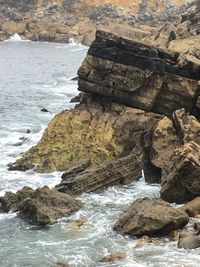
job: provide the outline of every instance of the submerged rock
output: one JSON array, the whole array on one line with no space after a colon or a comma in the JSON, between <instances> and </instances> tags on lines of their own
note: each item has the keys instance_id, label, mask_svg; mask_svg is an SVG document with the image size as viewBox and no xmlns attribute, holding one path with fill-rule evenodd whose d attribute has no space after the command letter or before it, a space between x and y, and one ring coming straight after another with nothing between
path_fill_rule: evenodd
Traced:
<instances>
[{"instance_id":1,"label":"submerged rock","mask_svg":"<svg viewBox=\"0 0 200 267\"><path fill-rule=\"evenodd\" d=\"M126 255L127 254L119 252L115 252L113 253L112 253L103 257L100 261L101 262L110 262L117 261L125 259Z\"/></svg>"},{"instance_id":2,"label":"submerged rock","mask_svg":"<svg viewBox=\"0 0 200 267\"><path fill-rule=\"evenodd\" d=\"M56 267L70 267L70 265L68 263L59 261L60 262L55 262L57 263L53 266Z\"/></svg>"},{"instance_id":3,"label":"submerged rock","mask_svg":"<svg viewBox=\"0 0 200 267\"><path fill-rule=\"evenodd\" d=\"M46 186L34 190L28 187L25 187L15 193L7 192L4 197L1 197L0 202L4 211L10 211L14 212L18 211L18 216L21 218L34 224L43 226L48 224L55 223L57 219L71 215L73 212L77 211L82 208L83 208L83 204L81 202L66 194L61 193L54 189L50 189Z\"/></svg>"},{"instance_id":4,"label":"submerged rock","mask_svg":"<svg viewBox=\"0 0 200 267\"><path fill-rule=\"evenodd\" d=\"M42 112L48 113L49 112L46 108L42 108L41 111Z\"/></svg>"},{"instance_id":5,"label":"submerged rock","mask_svg":"<svg viewBox=\"0 0 200 267\"><path fill-rule=\"evenodd\" d=\"M113 228L117 231L123 234L127 234L137 236L141 236L145 235L150 236L160 236L168 234L173 230L179 229L185 226L189 222L189 218L187 214L183 211L181 211L170 206L170 204L164 201L159 199L154 199L144 198L137 200L121 214L119 218L115 224Z\"/></svg>"},{"instance_id":6,"label":"submerged rock","mask_svg":"<svg viewBox=\"0 0 200 267\"><path fill-rule=\"evenodd\" d=\"M81 226L83 226L86 222L86 220L84 219L79 219L74 221L73 221L69 223L66 227L66 229L73 232L76 231L80 230Z\"/></svg>"}]
</instances>

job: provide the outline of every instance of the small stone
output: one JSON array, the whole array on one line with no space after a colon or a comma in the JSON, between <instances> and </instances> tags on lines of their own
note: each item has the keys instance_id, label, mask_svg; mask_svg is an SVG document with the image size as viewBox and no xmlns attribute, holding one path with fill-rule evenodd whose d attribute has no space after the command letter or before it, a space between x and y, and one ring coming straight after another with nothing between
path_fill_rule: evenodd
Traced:
<instances>
[{"instance_id":1,"label":"small stone","mask_svg":"<svg viewBox=\"0 0 200 267\"><path fill-rule=\"evenodd\" d=\"M100 261L101 262L109 262L118 261L124 259L125 259L126 256L125 253L117 252L113 253L112 253L103 257Z\"/></svg>"},{"instance_id":2,"label":"small stone","mask_svg":"<svg viewBox=\"0 0 200 267\"><path fill-rule=\"evenodd\" d=\"M55 267L70 267L70 265L68 263L64 262L57 262L55 265Z\"/></svg>"},{"instance_id":3,"label":"small stone","mask_svg":"<svg viewBox=\"0 0 200 267\"><path fill-rule=\"evenodd\" d=\"M41 111L42 112L47 112L45 113L49 112L46 108L42 108Z\"/></svg>"},{"instance_id":4,"label":"small stone","mask_svg":"<svg viewBox=\"0 0 200 267\"><path fill-rule=\"evenodd\" d=\"M140 238L137 242L135 248L139 248L142 247L148 243L151 243L152 241L148 236L144 236Z\"/></svg>"}]
</instances>

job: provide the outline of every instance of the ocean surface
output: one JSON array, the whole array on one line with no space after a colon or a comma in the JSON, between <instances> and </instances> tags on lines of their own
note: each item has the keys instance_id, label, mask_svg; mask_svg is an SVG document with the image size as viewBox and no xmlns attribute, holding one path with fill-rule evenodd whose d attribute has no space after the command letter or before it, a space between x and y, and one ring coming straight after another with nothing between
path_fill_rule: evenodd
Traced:
<instances>
[{"instance_id":1,"label":"ocean surface","mask_svg":"<svg viewBox=\"0 0 200 267\"><path fill-rule=\"evenodd\" d=\"M190 251L177 249L177 242L164 242L157 244L147 244L142 247L136 247L137 239L118 234L112 230L112 226L122 211L134 200L140 197L149 196L155 197L159 195L159 185L146 185L143 178L141 180L128 186L118 187L112 187L102 193L96 194L84 194L80 198L85 204L85 208L69 218L63 218L57 224L43 228L31 225L18 218L12 213L8 214L0 213L0 267L46 267L53 266L58 261L68 262L73 267L105 267L109 266L122 267L159 267L163 266L182 267L196 267L200 265L200 249ZM29 171L24 173L16 171L10 173L7 169L7 164L15 161L19 154L37 143L41 137L44 130L55 114L66 108L73 108L73 104L68 103L70 99L77 94L77 81L70 81L75 76L80 65L87 52L87 48L72 41L70 44L42 43L23 41L17 35L8 41L0 43L0 180L0 196L9 190L14 192L26 185L35 188L46 184L51 187L60 182L61 173L57 172L49 174L40 174ZM113 252L124 252L127 256L123 261L112 263L97 263L103 256ZM87 222L78 230L71 227L71 222L77 219L83 219ZM48 109L48 113L41 112L42 107Z\"/></svg>"}]
</instances>

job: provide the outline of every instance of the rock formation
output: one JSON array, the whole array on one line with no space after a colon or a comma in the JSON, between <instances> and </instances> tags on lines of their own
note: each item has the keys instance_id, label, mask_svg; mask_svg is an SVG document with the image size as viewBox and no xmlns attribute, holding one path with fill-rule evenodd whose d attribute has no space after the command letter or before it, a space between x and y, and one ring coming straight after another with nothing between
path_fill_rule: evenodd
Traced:
<instances>
[{"instance_id":1,"label":"rock formation","mask_svg":"<svg viewBox=\"0 0 200 267\"><path fill-rule=\"evenodd\" d=\"M16 33L26 39L45 41L68 42L70 38L74 38L78 42L88 45L95 39L95 31L103 26L113 31L116 29L116 25L123 24L126 26L124 28L127 35L130 30L129 26L141 21L145 22L146 19L153 18L158 22L157 16L163 18L165 13L165 9L170 7L166 1L152 0L146 1L138 0L133 2L130 0L125 0L121 1L117 0L95 0L97 1L85 0L22 0L18 1L10 0L0 0L0 40L4 40ZM179 3L186 2L182 0L172 0L170 5L174 6L169 14L174 14L171 16L177 18L180 11ZM157 11L161 11L161 15L157 15ZM145 2L145 9L143 7L142 2ZM135 14L139 11L138 15Z\"/></svg>"},{"instance_id":2,"label":"rock formation","mask_svg":"<svg viewBox=\"0 0 200 267\"><path fill-rule=\"evenodd\" d=\"M200 146L194 142L190 142L185 145L181 148L176 150L168 165L164 168L163 173L162 179L161 198L167 201L171 202L182 203L190 200L195 197L200 195L200 189L199 185L200 175Z\"/></svg>"},{"instance_id":3,"label":"rock formation","mask_svg":"<svg viewBox=\"0 0 200 267\"><path fill-rule=\"evenodd\" d=\"M97 95L109 98L113 101L133 107L166 115L171 115L175 110L183 107L189 112L194 112L196 109L196 102L199 92L199 85L198 80L200 76L200 68L197 64L198 59L193 58L181 53L175 52L153 45L149 45L133 40L123 38L105 31L97 31L95 42L91 45L87 56L78 72L79 76L79 90L89 93L96 93Z\"/></svg>"},{"instance_id":4,"label":"rock formation","mask_svg":"<svg viewBox=\"0 0 200 267\"><path fill-rule=\"evenodd\" d=\"M106 100L90 97L85 97L87 98L72 110L66 110L57 115L50 123L38 145L32 148L22 156L22 158L9 168L12 169L26 170L35 167L35 171L48 172L56 170L65 171L70 168L79 161L86 158L90 159L93 166L101 163L107 159L126 156L134 149L141 157L141 136L153 126L162 116L136 109L123 106ZM138 158L138 163L143 161ZM141 165L140 171L143 169Z\"/></svg>"},{"instance_id":5,"label":"rock formation","mask_svg":"<svg viewBox=\"0 0 200 267\"><path fill-rule=\"evenodd\" d=\"M0 198L1 207L4 211L9 212L7 211L18 212L19 217L34 224L43 226L49 224L55 223L57 219L71 215L73 212L77 211L82 208L83 208L83 204L81 202L66 194L61 193L54 189L50 189L46 186L34 190L28 187L25 187L15 193L9 192L6 193L5 196Z\"/></svg>"},{"instance_id":6,"label":"rock formation","mask_svg":"<svg viewBox=\"0 0 200 267\"><path fill-rule=\"evenodd\" d=\"M188 223L189 219L188 215L183 211L174 208L170 206L167 202L157 199L151 199L146 198L142 199L139 199L132 203L130 207L122 213L113 228L123 234L127 234L137 236L141 236L145 235L152 236L157 236L164 235L170 233L170 231L182 228Z\"/></svg>"},{"instance_id":7,"label":"rock formation","mask_svg":"<svg viewBox=\"0 0 200 267\"><path fill-rule=\"evenodd\" d=\"M67 175L64 172L61 183L56 186L56 190L72 195L77 195L81 194L85 192L89 193L90 192L96 192L104 190L110 186L119 185L124 185L138 180L142 175L141 171L142 161L141 153L138 153L138 157L136 160L136 155L129 154L128 156L106 161L101 164L97 167L89 168L84 171L71 175Z\"/></svg>"},{"instance_id":8,"label":"rock formation","mask_svg":"<svg viewBox=\"0 0 200 267\"><path fill-rule=\"evenodd\" d=\"M161 198L170 202L182 203L200 195L200 189L198 185L200 153L200 124L198 120L200 116L200 53L200 38L198 29L199 13L191 4L189 11L172 24L163 24L155 33L150 26L150 30L132 29L126 38L121 34L111 33L101 30L97 31L96 38L92 44L84 61L78 72L78 82L81 93L80 102L73 110L66 110L57 115L50 123L38 145L25 152L15 164L10 165L10 170L27 170L32 168L40 172L50 172L56 170L65 171L61 183L56 187L59 191L74 195L101 190L111 185L128 183L140 179L142 168L147 182L161 182Z\"/></svg>"}]
</instances>

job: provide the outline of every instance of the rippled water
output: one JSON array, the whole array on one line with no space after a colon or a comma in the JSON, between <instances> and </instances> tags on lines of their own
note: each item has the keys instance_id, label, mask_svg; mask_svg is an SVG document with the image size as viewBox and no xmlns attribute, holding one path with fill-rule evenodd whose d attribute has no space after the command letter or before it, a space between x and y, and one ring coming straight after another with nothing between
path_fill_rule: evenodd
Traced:
<instances>
[{"instance_id":1,"label":"rippled water","mask_svg":"<svg viewBox=\"0 0 200 267\"><path fill-rule=\"evenodd\" d=\"M15 214L0 214L0 266L5 267L34 267L39 266L43 267L52 266L57 261L66 261L75 267L113 266L117 267L164 266L188 266L198 267L200 260L200 250L190 251L178 250L175 242L170 242L158 244L148 244L140 248L135 248L136 242L135 238L125 237L113 231L112 226L123 209L127 207L131 202L139 197L148 196L159 196L159 185L147 185L142 178L140 181L124 187L113 187L100 194L84 194L80 198L85 204L85 209L78 212L70 218L60 220L57 224L43 228L31 225L17 218ZM0 144L1 151L0 156L0 192L2 196L6 190L16 191L26 184L35 188L45 184L52 186L59 182L61 174L57 172L50 174L39 174L29 171L25 173L17 172L7 172L6 165L10 162L15 161L20 152L25 151L39 140L44 129L55 113L74 106L68 102L70 98L77 94L77 84L70 79L74 77L87 51L85 47L73 43L68 45L51 43L44 43L22 42L16 35L14 40L0 43ZM125 252L127 256L125 260L114 263L97 263L105 254L116 251ZM87 222L77 231L70 226L71 221L77 219L83 219ZM15 145L22 140L19 138L27 138L21 147ZM45 114L40 111L44 106L51 112Z\"/></svg>"}]
</instances>

